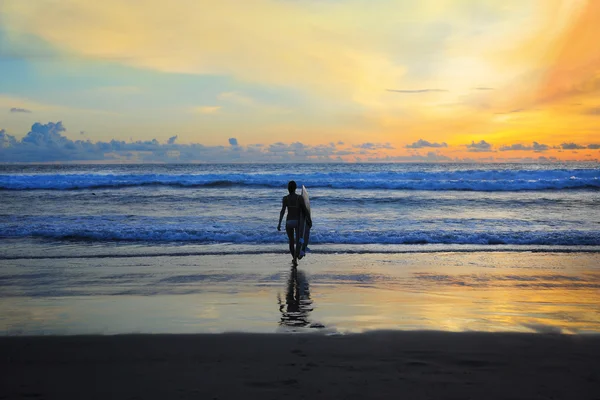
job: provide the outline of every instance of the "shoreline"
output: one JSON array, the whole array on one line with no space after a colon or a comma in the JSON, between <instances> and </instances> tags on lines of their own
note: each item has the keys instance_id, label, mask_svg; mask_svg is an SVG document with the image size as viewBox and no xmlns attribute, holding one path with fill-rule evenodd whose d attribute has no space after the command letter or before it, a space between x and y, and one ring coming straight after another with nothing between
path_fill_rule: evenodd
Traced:
<instances>
[{"instance_id":1,"label":"shoreline","mask_svg":"<svg viewBox=\"0 0 600 400\"><path fill-rule=\"evenodd\" d=\"M0 392L6 399L23 397L57 399L103 398L126 399L203 398L214 399L232 398L271 399L285 397L291 399L314 398L387 398L402 396L413 399L442 398L533 399L596 399L600 389L600 372L596 366L600 354L600 335L590 335L417 331L374 331L369 333L341 335L301 334L260 334L240 333L171 335L58 336L0 337L0 349L4 383Z\"/></svg>"},{"instance_id":2,"label":"shoreline","mask_svg":"<svg viewBox=\"0 0 600 400\"><path fill-rule=\"evenodd\" d=\"M252 256L269 255L288 255L287 242L283 239L277 243L218 243L170 242L134 240L100 240L71 238L23 237L4 237L0 238L6 245L0 253L0 261L38 260L51 259L104 258L169 257L230 256L243 255ZM455 243L387 243L383 244L367 243L310 243L308 255L382 255L419 254L506 253L514 253L589 254L600 253L600 244L583 245L575 244L481 244Z\"/></svg>"}]
</instances>

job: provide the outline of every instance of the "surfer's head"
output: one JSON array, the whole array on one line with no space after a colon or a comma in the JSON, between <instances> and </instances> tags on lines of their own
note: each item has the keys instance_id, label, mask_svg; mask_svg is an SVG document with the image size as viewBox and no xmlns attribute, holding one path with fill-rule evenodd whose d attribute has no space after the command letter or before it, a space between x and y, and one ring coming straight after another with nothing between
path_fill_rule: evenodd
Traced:
<instances>
[{"instance_id":1,"label":"surfer's head","mask_svg":"<svg viewBox=\"0 0 600 400\"><path fill-rule=\"evenodd\" d=\"M297 187L297 186L296 182L292 180L288 184L288 189L289 193L294 193Z\"/></svg>"}]
</instances>

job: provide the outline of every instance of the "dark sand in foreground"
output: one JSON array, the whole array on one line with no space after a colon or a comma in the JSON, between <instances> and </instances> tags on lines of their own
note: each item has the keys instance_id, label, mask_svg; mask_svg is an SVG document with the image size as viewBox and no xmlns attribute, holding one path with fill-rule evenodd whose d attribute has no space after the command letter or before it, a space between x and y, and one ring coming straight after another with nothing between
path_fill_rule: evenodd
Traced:
<instances>
[{"instance_id":1,"label":"dark sand in foreground","mask_svg":"<svg viewBox=\"0 0 600 400\"><path fill-rule=\"evenodd\" d=\"M371 333L327 337L319 334L124 335L120 336L0 337L1 379L0 398L93 399L225 399L300 399L331 398L350 399L383 398L433 399L600 399L600 336L496 333L386 332Z\"/></svg>"}]
</instances>

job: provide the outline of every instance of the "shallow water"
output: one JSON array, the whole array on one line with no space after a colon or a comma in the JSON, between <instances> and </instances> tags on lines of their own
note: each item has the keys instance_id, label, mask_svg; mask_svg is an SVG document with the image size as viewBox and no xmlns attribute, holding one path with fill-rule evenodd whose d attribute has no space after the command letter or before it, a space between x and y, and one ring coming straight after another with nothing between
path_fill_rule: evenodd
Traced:
<instances>
[{"instance_id":1,"label":"shallow water","mask_svg":"<svg viewBox=\"0 0 600 400\"><path fill-rule=\"evenodd\" d=\"M303 260L296 273L289 265L285 254L196 256L112 257L68 259L5 259L2 278L2 298L0 302L0 330L1 334L154 333L184 333L233 331L260 332L319 331L331 333L353 332L377 329L428 329L458 331L525 331L573 333L600 332L600 257L597 253L489 252L441 253L362 254L313 254Z\"/></svg>"}]
</instances>

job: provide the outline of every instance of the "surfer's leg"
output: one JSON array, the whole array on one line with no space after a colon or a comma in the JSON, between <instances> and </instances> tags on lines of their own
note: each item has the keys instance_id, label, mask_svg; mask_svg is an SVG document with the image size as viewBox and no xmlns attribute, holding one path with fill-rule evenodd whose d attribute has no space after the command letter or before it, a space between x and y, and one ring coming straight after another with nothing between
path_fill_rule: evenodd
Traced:
<instances>
[{"instance_id":1,"label":"surfer's leg","mask_svg":"<svg viewBox=\"0 0 600 400\"><path fill-rule=\"evenodd\" d=\"M297 263L296 259L298 258L299 259L303 257L298 257L300 256L296 253L299 253L301 246L301 245L299 242L297 245L298 247L294 253L294 262ZM295 233L295 237L298 239L300 237L299 234L299 226L296 226L294 229Z\"/></svg>"},{"instance_id":2,"label":"surfer's leg","mask_svg":"<svg viewBox=\"0 0 600 400\"><path fill-rule=\"evenodd\" d=\"M298 259L302 259L304 256L305 255L304 250L304 244L303 246L304 241L302 235L300 231L300 229L299 228L297 234L299 238L298 245ZM307 227L303 227L302 231L304 231L306 228Z\"/></svg>"},{"instance_id":3,"label":"surfer's leg","mask_svg":"<svg viewBox=\"0 0 600 400\"><path fill-rule=\"evenodd\" d=\"M296 228L286 225L286 232L288 236L289 242L289 249L291 254L295 259L295 249L294 230Z\"/></svg>"},{"instance_id":4,"label":"surfer's leg","mask_svg":"<svg viewBox=\"0 0 600 400\"><path fill-rule=\"evenodd\" d=\"M287 221L286 222L286 232L288 236L290 253L292 254L294 266L295 265L297 264L296 258L295 239L294 232L296 233L296 237L297 239L298 229L298 221L294 220L289 220Z\"/></svg>"}]
</instances>

